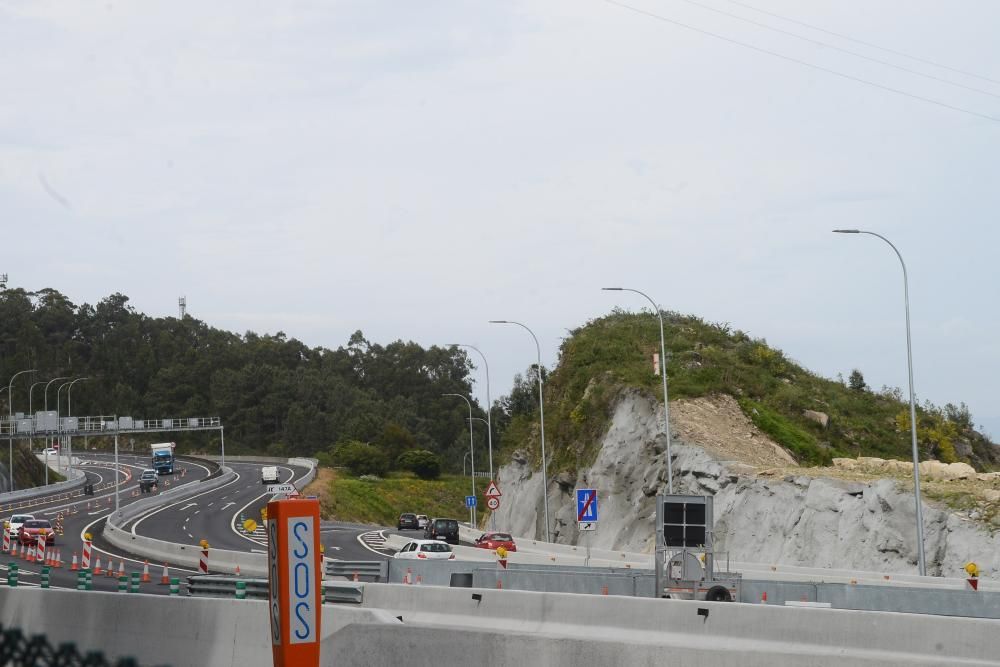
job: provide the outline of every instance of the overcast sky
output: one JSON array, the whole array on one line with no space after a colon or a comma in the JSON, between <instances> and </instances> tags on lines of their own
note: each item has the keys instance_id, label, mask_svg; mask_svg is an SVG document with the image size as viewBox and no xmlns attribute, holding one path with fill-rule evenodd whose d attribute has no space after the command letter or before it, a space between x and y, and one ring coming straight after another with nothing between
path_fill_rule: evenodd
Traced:
<instances>
[{"instance_id":1,"label":"overcast sky","mask_svg":"<svg viewBox=\"0 0 1000 667\"><path fill-rule=\"evenodd\" d=\"M0 0L0 213L5 249L0 270L23 289L57 288L78 304L123 291L143 313L176 315L178 295L187 295L189 314L232 331L284 332L314 346L340 347L357 328L381 344L403 337L425 345L463 342L478 345L490 359L494 397L508 389L513 375L535 361L532 339L521 329L487 324L488 319L518 319L536 330L548 366L567 331L617 306L640 309L640 298L599 292L604 284L646 290L666 308L747 329L813 370L830 377L860 367L870 385L907 386L902 281L898 260L878 238L830 234L834 227L863 227L893 239L910 268L916 387L920 399L968 403L976 421L999 439L997 271L1000 132L1000 112L1000 4L992 0L885 0L878 2L746 0L751 6L953 68L945 69L782 20L727 0L697 2L926 75L920 76L737 20L682 0L622 0L643 11L846 75L979 114L949 109L753 50L599 0L268 2L67 2Z\"/></svg>"}]
</instances>

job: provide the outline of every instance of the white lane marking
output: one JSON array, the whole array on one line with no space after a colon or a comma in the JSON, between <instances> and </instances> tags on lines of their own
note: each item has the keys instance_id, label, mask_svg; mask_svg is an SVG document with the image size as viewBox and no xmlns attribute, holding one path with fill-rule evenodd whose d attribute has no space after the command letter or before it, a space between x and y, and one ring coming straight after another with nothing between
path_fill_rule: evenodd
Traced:
<instances>
[{"instance_id":1,"label":"white lane marking","mask_svg":"<svg viewBox=\"0 0 1000 667\"><path fill-rule=\"evenodd\" d=\"M138 535L136 532L137 528L143 521L156 514L165 510L177 506L185 501L181 500L176 503L170 504L152 511L147 514L133 523L131 530L133 535ZM202 492L190 498L197 498L207 494L214 493L225 487L238 482L240 474L234 471L235 478L220 487Z\"/></svg>"},{"instance_id":2,"label":"white lane marking","mask_svg":"<svg viewBox=\"0 0 1000 667\"><path fill-rule=\"evenodd\" d=\"M227 509L227 508L236 504L235 502L226 502L220 509L220 511L223 511Z\"/></svg>"},{"instance_id":3,"label":"white lane marking","mask_svg":"<svg viewBox=\"0 0 1000 667\"><path fill-rule=\"evenodd\" d=\"M102 553L108 556L117 558L121 561L128 561L140 565L144 565L147 560L139 560L119 554L114 554L95 545L92 545L93 552ZM79 538L82 542L86 533L90 532L90 528L106 518L99 518L84 526L79 535ZM199 571L179 567L173 564L172 569L182 572L186 572L198 575Z\"/></svg>"},{"instance_id":4,"label":"white lane marking","mask_svg":"<svg viewBox=\"0 0 1000 667\"><path fill-rule=\"evenodd\" d=\"M365 548L372 552L382 556L390 555L383 551L378 550L383 547L387 538L382 530L362 533L357 536L357 541Z\"/></svg>"},{"instance_id":5,"label":"white lane marking","mask_svg":"<svg viewBox=\"0 0 1000 667\"><path fill-rule=\"evenodd\" d=\"M214 504L214 502L209 502L211 503L208 503L207 507L212 507Z\"/></svg>"},{"instance_id":6,"label":"white lane marking","mask_svg":"<svg viewBox=\"0 0 1000 667\"><path fill-rule=\"evenodd\" d=\"M243 514L251 505L263 498L272 495L265 492L252 499L234 513L229 522L230 528L234 534L256 544L266 544L266 539L259 539L257 534L263 526L258 527L258 531L255 532L254 536L250 536L239 530L236 525L239 516ZM282 466L276 466L281 470L286 470L289 474L289 480L283 480L279 479L279 483L286 483L295 475L294 471L289 468ZM253 488L257 485L253 485L249 488ZM266 530L263 536L266 537Z\"/></svg>"},{"instance_id":7,"label":"white lane marking","mask_svg":"<svg viewBox=\"0 0 1000 667\"><path fill-rule=\"evenodd\" d=\"M193 506L197 506L199 504L196 502L191 502L178 509L181 511Z\"/></svg>"},{"instance_id":8,"label":"white lane marking","mask_svg":"<svg viewBox=\"0 0 1000 667\"><path fill-rule=\"evenodd\" d=\"M197 515L200 511L201 510L196 510L193 514L193 515Z\"/></svg>"}]
</instances>

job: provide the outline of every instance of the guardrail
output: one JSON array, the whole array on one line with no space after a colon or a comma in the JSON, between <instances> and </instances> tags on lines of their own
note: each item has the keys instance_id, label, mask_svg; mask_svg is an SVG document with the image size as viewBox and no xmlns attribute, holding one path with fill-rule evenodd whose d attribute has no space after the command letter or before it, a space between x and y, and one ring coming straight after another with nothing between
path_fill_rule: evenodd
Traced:
<instances>
[{"instance_id":1,"label":"guardrail","mask_svg":"<svg viewBox=\"0 0 1000 667\"><path fill-rule=\"evenodd\" d=\"M0 494L0 505L5 509L16 509L24 507L23 503L45 496L64 494L69 498L78 489L86 483L86 473L75 468L72 472L76 474L69 479L45 486L33 487Z\"/></svg>"},{"instance_id":2,"label":"guardrail","mask_svg":"<svg viewBox=\"0 0 1000 667\"><path fill-rule=\"evenodd\" d=\"M189 596L201 597L232 598L237 597L238 583L243 581L246 599L268 599L268 580L264 578L251 578L222 575L196 575L187 578ZM349 603L360 604L363 600L363 585L347 582L331 582L327 581L322 583L324 591L324 601L334 603Z\"/></svg>"},{"instance_id":3,"label":"guardrail","mask_svg":"<svg viewBox=\"0 0 1000 667\"><path fill-rule=\"evenodd\" d=\"M326 560L326 576L330 577L341 576L350 579L355 576L372 578L376 581L387 582L389 573L389 561L359 561L337 560Z\"/></svg>"}]
</instances>

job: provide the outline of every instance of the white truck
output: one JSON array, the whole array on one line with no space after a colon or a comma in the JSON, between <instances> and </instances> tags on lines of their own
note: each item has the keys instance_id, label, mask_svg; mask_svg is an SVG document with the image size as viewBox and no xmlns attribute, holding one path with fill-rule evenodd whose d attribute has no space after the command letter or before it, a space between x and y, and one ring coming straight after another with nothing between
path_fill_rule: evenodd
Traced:
<instances>
[{"instance_id":1,"label":"white truck","mask_svg":"<svg viewBox=\"0 0 1000 667\"><path fill-rule=\"evenodd\" d=\"M261 484L276 484L280 482L278 470L277 466L263 466L261 472Z\"/></svg>"},{"instance_id":2,"label":"white truck","mask_svg":"<svg viewBox=\"0 0 1000 667\"><path fill-rule=\"evenodd\" d=\"M174 470L174 455L175 443L160 443L151 445L152 458L151 465L158 475L173 474Z\"/></svg>"}]
</instances>

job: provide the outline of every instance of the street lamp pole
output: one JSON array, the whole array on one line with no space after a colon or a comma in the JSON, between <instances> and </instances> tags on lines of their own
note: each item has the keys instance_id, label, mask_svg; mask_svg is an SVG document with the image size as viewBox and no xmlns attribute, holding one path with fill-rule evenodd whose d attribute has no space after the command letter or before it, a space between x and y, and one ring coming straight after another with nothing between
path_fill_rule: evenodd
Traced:
<instances>
[{"instance_id":1,"label":"street lamp pole","mask_svg":"<svg viewBox=\"0 0 1000 667\"><path fill-rule=\"evenodd\" d=\"M601 288L605 291L627 291L641 295L649 301L658 315L659 321L661 345L661 352L660 367L662 380L664 403L664 433L666 437L666 458L668 493L673 495L671 437L669 425L669 407L666 368L667 360L665 352L665 340L662 310L653 299L646 294L636 289L617 287Z\"/></svg>"},{"instance_id":2,"label":"street lamp pole","mask_svg":"<svg viewBox=\"0 0 1000 667\"><path fill-rule=\"evenodd\" d=\"M492 405L490 387L490 379L488 362L483 352L472 344L453 344L458 347L466 347L471 349L478 353L483 360L485 369L486 381L487 415L488 450L489 476L491 481L495 481L492 452L492 434L491 417ZM491 529L496 530L495 519L495 513L490 512Z\"/></svg>"},{"instance_id":3,"label":"street lamp pole","mask_svg":"<svg viewBox=\"0 0 1000 667\"><path fill-rule=\"evenodd\" d=\"M73 385L77 382L89 380L89 377L81 377L75 379L69 383L68 394L68 409L67 416L72 417L71 400L71 394ZM68 436L67 440L68 446L68 464L67 471L70 477L72 474L72 436Z\"/></svg>"},{"instance_id":4,"label":"street lamp pole","mask_svg":"<svg viewBox=\"0 0 1000 667\"><path fill-rule=\"evenodd\" d=\"M11 378L8 385L8 403L11 432L11 436L9 440L9 477L10 483L9 488L10 492L15 490L14 485L13 471L14 467L13 454L13 401L12 388L14 380L21 374L36 372L35 368L21 371L15 373Z\"/></svg>"},{"instance_id":5,"label":"street lamp pole","mask_svg":"<svg viewBox=\"0 0 1000 667\"><path fill-rule=\"evenodd\" d=\"M33 389L37 386L45 383L45 381L39 381L30 385L29 390L29 408L28 415L33 421L32 435L34 431L34 413L32 407L32 401ZM48 451L44 455L44 465L45 469L44 474L44 485L48 486ZM33 437L29 437L29 450L33 448Z\"/></svg>"},{"instance_id":6,"label":"street lamp pole","mask_svg":"<svg viewBox=\"0 0 1000 667\"><path fill-rule=\"evenodd\" d=\"M48 412L47 393L49 387L52 383L57 381L71 379L70 376L62 376L53 378L46 383L44 394L45 409L46 413ZM61 451L57 456L57 468L61 471ZM47 447L51 449L52 443L52 438L47 438L48 443ZM57 432L58 430L58 414L57 416Z\"/></svg>"},{"instance_id":7,"label":"street lamp pole","mask_svg":"<svg viewBox=\"0 0 1000 667\"><path fill-rule=\"evenodd\" d=\"M924 546L924 533L920 487L919 456L917 440L916 407L913 374L911 332L908 289L908 276L906 266L901 254L894 244L885 237L875 232L855 229L832 230L836 233L853 234L865 234L877 237L882 240L892 248L900 262L903 274L908 373L910 412L911 442L913 465L913 473L915 488L915 501L917 530L919 575L926 576L926 566Z\"/></svg>"},{"instance_id":8,"label":"street lamp pole","mask_svg":"<svg viewBox=\"0 0 1000 667\"><path fill-rule=\"evenodd\" d=\"M472 405L470 400L462 394L450 393L446 393L441 396L457 397L462 399L467 403L469 410L470 453L471 486L472 490L472 495L474 498L476 494L475 485L474 452L473 430L472 419ZM475 506L470 507L471 528L475 529L476 525L475 515L476 516Z\"/></svg>"},{"instance_id":9,"label":"street lamp pole","mask_svg":"<svg viewBox=\"0 0 1000 667\"><path fill-rule=\"evenodd\" d=\"M494 320L490 324L511 324L519 326L528 331L536 345L537 365L537 373L539 396L541 453L542 461L543 487L543 507L545 526L545 542L551 542L547 493L547 464L545 446L544 411L542 367L540 353L540 346L537 338L532 330L524 324L516 321Z\"/></svg>"}]
</instances>

